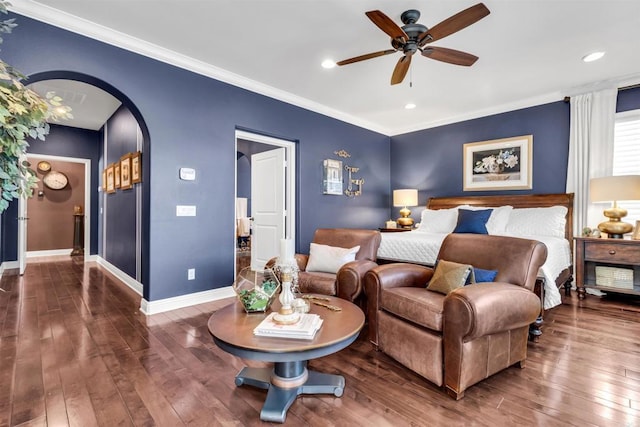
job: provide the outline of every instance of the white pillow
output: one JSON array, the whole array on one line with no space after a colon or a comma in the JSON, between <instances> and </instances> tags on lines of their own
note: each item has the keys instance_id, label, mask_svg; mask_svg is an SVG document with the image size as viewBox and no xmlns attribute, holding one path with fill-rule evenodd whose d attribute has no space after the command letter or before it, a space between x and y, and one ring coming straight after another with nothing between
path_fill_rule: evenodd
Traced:
<instances>
[{"instance_id":1,"label":"white pillow","mask_svg":"<svg viewBox=\"0 0 640 427\"><path fill-rule=\"evenodd\" d=\"M510 235L521 236L534 236L538 235L542 236L565 237L565 231L567 208L563 206L555 206L543 208L529 208L513 209L510 214L509 221L506 228L506 233Z\"/></svg>"},{"instance_id":2,"label":"white pillow","mask_svg":"<svg viewBox=\"0 0 640 427\"><path fill-rule=\"evenodd\" d=\"M492 207L474 206L465 205L458 207L460 208L470 210L478 210L493 209L490 217L486 224L486 227L488 234L503 234L506 230L513 207L508 205L497 207Z\"/></svg>"},{"instance_id":3,"label":"white pillow","mask_svg":"<svg viewBox=\"0 0 640 427\"><path fill-rule=\"evenodd\" d=\"M306 269L307 272L319 272L336 273L345 264L355 260L355 257L360 248L360 246L349 248L335 247L313 243L310 243L310 252Z\"/></svg>"},{"instance_id":4,"label":"white pillow","mask_svg":"<svg viewBox=\"0 0 640 427\"><path fill-rule=\"evenodd\" d=\"M455 228L457 221L457 208L451 208L449 209L439 209L435 210L429 209L423 209L421 216L421 221L417 231L435 233L451 233Z\"/></svg>"}]
</instances>

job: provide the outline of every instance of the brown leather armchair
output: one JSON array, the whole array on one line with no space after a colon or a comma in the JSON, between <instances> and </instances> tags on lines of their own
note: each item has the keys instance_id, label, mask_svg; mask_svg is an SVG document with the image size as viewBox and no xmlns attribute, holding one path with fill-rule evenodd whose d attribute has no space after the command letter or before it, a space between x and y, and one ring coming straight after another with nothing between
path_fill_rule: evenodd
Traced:
<instances>
[{"instance_id":1,"label":"brown leather armchair","mask_svg":"<svg viewBox=\"0 0 640 427\"><path fill-rule=\"evenodd\" d=\"M363 292L363 285L362 281L365 273L376 266L377 253L381 239L380 232L376 230L358 229L317 229L314 235L313 243L337 247L350 248L360 245L360 250L356 253L355 261L349 262L341 267L336 274L321 272L307 272L306 268L310 255L296 253L295 257L299 268L298 285L301 292L306 293L314 293L335 296L351 301L356 301ZM267 263L267 267L274 266L276 259L274 258Z\"/></svg>"},{"instance_id":2,"label":"brown leather armchair","mask_svg":"<svg viewBox=\"0 0 640 427\"><path fill-rule=\"evenodd\" d=\"M526 357L529 324L535 320L540 310L540 301L533 291L538 271L547 258L547 248L542 242L502 236L466 234L449 234L440 248L438 259L473 265L474 267L498 271L495 282L464 286L445 295L425 289L435 270L424 266L398 263L378 266L366 273L364 281L368 307L369 339L377 348L438 386L444 385L449 395L457 400L461 398L468 387L516 363L524 367Z\"/></svg>"}]
</instances>

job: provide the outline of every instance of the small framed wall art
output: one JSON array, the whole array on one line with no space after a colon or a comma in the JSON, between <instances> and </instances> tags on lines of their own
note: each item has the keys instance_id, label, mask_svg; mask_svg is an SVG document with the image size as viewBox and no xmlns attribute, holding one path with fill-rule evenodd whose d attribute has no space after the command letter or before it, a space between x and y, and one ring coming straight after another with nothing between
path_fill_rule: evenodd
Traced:
<instances>
[{"instance_id":1,"label":"small framed wall art","mask_svg":"<svg viewBox=\"0 0 640 427\"><path fill-rule=\"evenodd\" d=\"M121 188L121 179L120 162L116 162L115 164L114 162L114 178L115 188L117 189Z\"/></svg>"},{"instance_id":2,"label":"small framed wall art","mask_svg":"<svg viewBox=\"0 0 640 427\"><path fill-rule=\"evenodd\" d=\"M107 167L106 172L106 192L109 193L115 193L116 189L115 187L114 166L115 165L111 164Z\"/></svg>"},{"instance_id":3,"label":"small framed wall art","mask_svg":"<svg viewBox=\"0 0 640 427\"><path fill-rule=\"evenodd\" d=\"M131 165L131 152L122 156L120 160L120 175L121 173L120 182L120 188L123 190L132 189Z\"/></svg>"},{"instance_id":4,"label":"small framed wall art","mask_svg":"<svg viewBox=\"0 0 640 427\"><path fill-rule=\"evenodd\" d=\"M532 135L525 135L516 137L469 143L463 144L463 191L509 190L532 189Z\"/></svg>"},{"instance_id":5,"label":"small framed wall art","mask_svg":"<svg viewBox=\"0 0 640 427\"><path fill-rule=\"evenodd\" d=\"M131 154L131 180L132 184L138 183L142 182L142 172L141 153L142 152L138 151Z\"/></svg>"},{"instance_id":6,"label":"small framed wall art","mask_svg":"<svg viewBox=\"0 0 640 427\"><path fill-rule=\"evenodd\" d=\"M343 191L342 164L341 160L325 159L323 165L323 194L332 195L342 195Z\"/></svg>"}]
</instances>

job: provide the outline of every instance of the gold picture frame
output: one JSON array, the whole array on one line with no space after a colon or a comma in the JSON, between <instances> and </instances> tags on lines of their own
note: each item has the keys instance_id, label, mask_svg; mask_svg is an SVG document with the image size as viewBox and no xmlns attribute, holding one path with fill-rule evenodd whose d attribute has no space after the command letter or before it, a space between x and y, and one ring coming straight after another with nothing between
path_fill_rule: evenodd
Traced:
<instances>
[{"instance_id":1,"label":"gold picture frame","mask_svg":"<svg viewBox=\"0 0 640 427\"><path fill-rule=\"evenodd\" d=\"M131 165L131 152L122 156L119 163L120 167L120 188L123 190L127 190L132 188Z\"/></svg>"},{"instance_id":2,"label":"gold picture frame","mask_svg":"<svg viewBox=\"0 0 640 427\"><path fill-rule=\"evenodd\" d=\"M107 191L107 169L105 168L102 172L102 191L105 192Z\"/></svg>"},{"instance_id":3,"label":"gold picture frame","mask_svg":"<svg viewBox=\"0 0 640 427\"><path fill-rule=\"evenodd\" d=\"M132 184L141 183L142 181L142 162L141 153L142 152L138 151L131 154L131 180Z\"/></svg>"},{"instance_id":4,"label":"gold picture frame","mask_svg":"<svg viewBox=\"0 0 640 427\"><path fill-rule=\"evenodd\" d=\"M111 164L107 167L106 172L106 191L108 194L113 193L115 193L116 189L115 187L114 166L115 165Z\"/></svg>"},{"instance_id":5,"label":"gold picture frame","mask_svg":"<svg viewBox=\"0 0 640 427\"><path fill-rule=\"evenodd\" d=\"M120 164L121 163L117 162L113 164L114 166L114 180L116 190L121 188L121 177Z\"/></svg>"},{"instance_id":6,"label":"gold picture frame","mask_svg":"<svg viewBox=\"0 0 640 427\"><path fill-rule=\"evenodd\" d=\"M532 189L532 151L533 135L528 135L470 143L463 144L463 191L511 190Z\"/></svg>"}]
</instances>

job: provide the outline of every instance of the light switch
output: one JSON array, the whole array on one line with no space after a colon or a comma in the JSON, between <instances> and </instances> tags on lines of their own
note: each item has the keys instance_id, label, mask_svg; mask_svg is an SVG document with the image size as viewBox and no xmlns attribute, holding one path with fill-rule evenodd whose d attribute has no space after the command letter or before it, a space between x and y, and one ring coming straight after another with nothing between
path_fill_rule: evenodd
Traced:
<instances>
[{"instance_id":1,"label":"light switch","mask_svg":"<svg viewBox=\"0 0 640 427\"><path fill-rule=\"evenodd\" d=\"M176 216L196 216L196 206L194 205L177 205L176 208Z\"/></svg>"},{"instance_id":2,"label":"light switch","mask_svg":"<svg viewBox=\"0 0 640 427\"><path fill-rule=\"evenodd\" d=\"M196 173L195 169L191 168L180 168L179 171L179 176L181 180L183 180L192 181L196 179Z\"/></svg>"}]
</instances>

